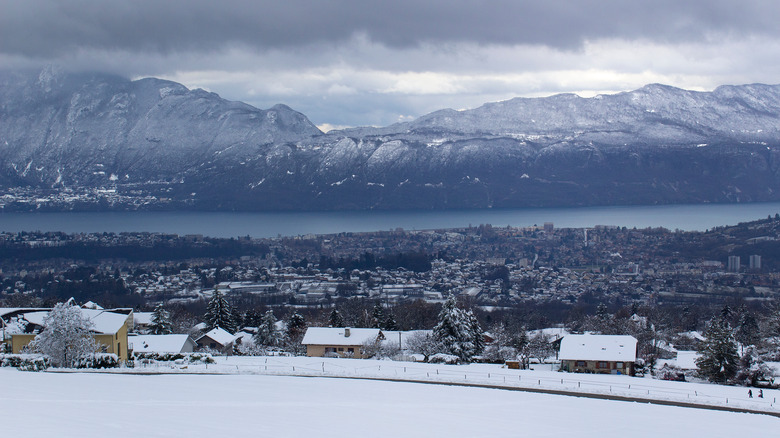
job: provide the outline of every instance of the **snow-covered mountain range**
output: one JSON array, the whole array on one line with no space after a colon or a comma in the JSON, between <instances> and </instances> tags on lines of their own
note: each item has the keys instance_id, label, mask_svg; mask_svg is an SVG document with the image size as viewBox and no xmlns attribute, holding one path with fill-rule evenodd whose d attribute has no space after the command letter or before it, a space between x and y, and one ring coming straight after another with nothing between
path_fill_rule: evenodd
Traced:
<instances>
[{"instance_id":1,"label":"snow-covered mountain range","mask_svg":"<svg viewBox=\"0 0 780 438\"><path fill-rule=\"evenodd\" d=\"M441 110L408 122L381 128L366 127L322 133L303 115L281 104L265 111L161 79L130 80L101 74L71 74L49 68L34 73L0 72L0 184L3 188L26 187L44 191L64 191L85 187L110 189L129 195L149 195L170 200L172 207L249 210L308 209L484 208L497 207L763 201L780 200L780 85L723 86L712 92L694 92L661 85L649 85L635 91L585 98L566 94L543 98L518 98L465 111Z\"/></svg>"}]
</instances>

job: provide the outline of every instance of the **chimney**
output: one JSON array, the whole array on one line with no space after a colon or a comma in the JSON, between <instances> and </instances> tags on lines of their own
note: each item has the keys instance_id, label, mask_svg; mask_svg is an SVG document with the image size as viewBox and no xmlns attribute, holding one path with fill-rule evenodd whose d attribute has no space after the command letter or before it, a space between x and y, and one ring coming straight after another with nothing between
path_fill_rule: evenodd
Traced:
<instances>
[{"instance_id":1,"label":"chimney","mask_svg":"<svg viewBox=\"0 0 780 438\"><path fill-rule=\"evenodd\" d=\"M347 326L344 330L344 336L346 337L350 337L350 328L348 327Z\"/></svg>"}]
</instances>

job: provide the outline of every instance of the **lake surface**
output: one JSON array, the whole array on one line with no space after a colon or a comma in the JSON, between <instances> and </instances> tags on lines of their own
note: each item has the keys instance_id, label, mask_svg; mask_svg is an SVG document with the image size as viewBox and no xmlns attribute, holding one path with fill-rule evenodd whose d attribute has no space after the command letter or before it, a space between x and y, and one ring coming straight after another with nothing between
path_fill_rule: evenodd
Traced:
<instances>
[{"instance_id":1,"label":"lake surface","mask_svg":"<svg viewBox=\"0 0 780 438\"><path fill-rule=\"evenodd\" d=\"M363 211L329 212L145 212L65 213L0 213L0 231L12 232L25 231L60 231L71 233L143 231L183 234L201 234L214 237L235 237L239 236L268 237L387 230L399 228L411 230L466 227L470 225L489 224L496 226L530 226L552 221L557 228L576 228L611 225L642 228L649 227L663 227L673 230L703 230L722 225L729 225L765 218L780 212L780 202L767 203L589 207L567 208L501 209L429 211Z\"/></svg>"}]
</instances>

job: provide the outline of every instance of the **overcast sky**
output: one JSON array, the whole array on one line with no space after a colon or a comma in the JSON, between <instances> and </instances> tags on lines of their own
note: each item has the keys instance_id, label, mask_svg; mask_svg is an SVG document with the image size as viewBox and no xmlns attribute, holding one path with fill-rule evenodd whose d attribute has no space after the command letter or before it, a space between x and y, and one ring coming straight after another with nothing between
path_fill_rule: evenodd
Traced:
<instances>
[{"instance_id":1,"label":"overcast sky","mask_svg":"<svg viewBox=\"0 0 780 438\"><path fill-rule=\"evenodd\" d=\"M722 84L780 83L780 2L773 0L480 0L286 0L273 2L257 0L0 0L0 67L25 68L54 64L68 69L106 71L132 78L152 76L174 80L192 88L204 88L231 100L240 100L264 109L281 102L301 111L320 127L392 124L443 108L472 108L488 102L520 96L533 97L572 91L583 96L629 90L657 82L694 90L710 90Z\"/></svg>"}]
</instances>

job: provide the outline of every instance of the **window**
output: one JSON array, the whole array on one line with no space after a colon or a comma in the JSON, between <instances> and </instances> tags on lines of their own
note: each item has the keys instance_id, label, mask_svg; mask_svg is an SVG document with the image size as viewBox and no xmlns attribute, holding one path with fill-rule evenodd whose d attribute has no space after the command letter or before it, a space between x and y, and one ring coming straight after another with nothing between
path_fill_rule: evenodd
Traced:
<instances>
[{"instance_id":1,"label":"window","mask_svg":"<svg viewBox=\"0 0 780 438\"><path fill-rule=\"evenodd\" d=\"M617 368L622 368L624 367L624 363L622 362L617 362L616 365Z\"/></svg>"},{"instance_id":2,"label":"window","mask_svg":"<svg viewBox=\"0 0 780 438\"><path fill-rule=\"evenodd\" d=\"M575 365L579 367L585 367L587 366L587 362L585 361L576 361Z\"/></svg>"},{"instance_id":3,"label":"window","mask_svg":"<svg viewBox=\"0 0 780 438\"><path fill-rule=\"evenodd\" d=\"M354 353L354 348L349 348L346 350L350 353Z\"/></svg>"},{"instance_id":4,"label":"window","mask_svg":"<svg viewBox=\"0 0 780 438\"><path fill-rule=\"evenodd\" d=\"M609 368L609 366L608 362L604 361L599 361L597 364L597 368Z\"/></svg>"}]
</instances>

